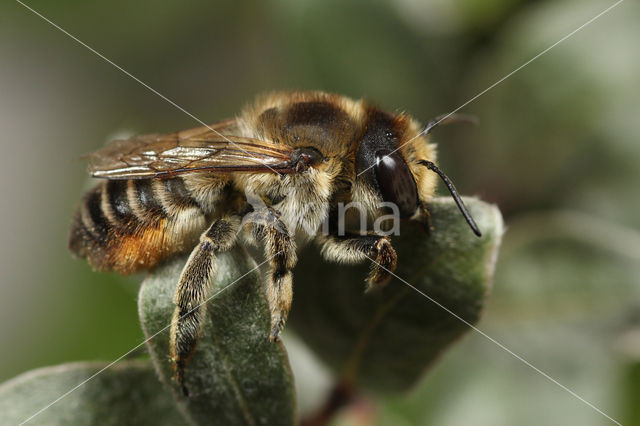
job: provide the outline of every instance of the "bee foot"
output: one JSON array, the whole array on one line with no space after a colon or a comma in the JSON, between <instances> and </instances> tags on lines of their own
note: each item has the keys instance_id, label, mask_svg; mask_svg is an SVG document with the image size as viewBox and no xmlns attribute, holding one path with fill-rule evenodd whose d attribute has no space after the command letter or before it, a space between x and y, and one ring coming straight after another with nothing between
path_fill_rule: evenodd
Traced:
<instances>
[{"instance_id":1,"label":"bee foot","mask_svg":"<svg viewBox=\"0 0 640 426\"><path fill-rule=\"evenodd\" d=\"M274 342L279 342L280 340L279 335L281 330L282 324L282 322L279 318L277 321L273 321L275 325L272 326L271 332L269 337L269 341Z\"/></svg>"},{"instance_id":2,"label":"bee foot","mask_svg":"<svg viewBox=\"0 0 640 426\"><path fill-rule=\"evenodd\" d=\"M389 239L385 237L380 239L375 245L372 250L372 260L373 260L370 273L366 281L367 285L366 292L374 291L372 290L383 287L388 283L394 272L397 264L397 255L391 244Z\"/></svg>"},{"instance_id":3,"label":"bee foot","mask_svg":"<svg viewBox=\"0 0 640 426\"><path fill-rule=\"evenodd\" d=\"M184 397L189 398L191 395L189 389L185 386L187 385L182 384L181 387L182 392Z\"/></svg>"}]
</instances>

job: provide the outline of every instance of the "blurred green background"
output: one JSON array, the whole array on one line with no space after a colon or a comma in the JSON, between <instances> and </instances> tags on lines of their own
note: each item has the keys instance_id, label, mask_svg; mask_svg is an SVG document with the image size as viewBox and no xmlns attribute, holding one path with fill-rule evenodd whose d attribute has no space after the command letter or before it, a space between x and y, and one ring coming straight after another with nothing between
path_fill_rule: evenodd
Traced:
<instances>
[{"instance_id":1,"label":"blurred green background","mask_svg":"<svg viewBox=\"0 0 640 426\"><path fill-rule=\"evenodd\" d=\"M640 165L640 48L640 4L628 0L463 109L479 118L480 125L445 127L434 132L441 164L461 191L500 205L507 227L491 297L480 328L623 424L640 424ZM614 1L578 0L455 0L220 2L117 2L28 2L35 9L207 123L231 116L257 93L277 89L320 89L373 100L389 110L406 110L423 121L451 111L605 9ZM170 132L199 124L15 2L7 1L0 8L0 123L3 164L0 170L2 194L0 258L0 382L35 367L86 359L113 360L142 340L136 309L137 278L93 273L85 262L72 259L66 248L66 233L74 207L89 183L81 156L123 133ZM495 425L610 424L605 418L480 335L472 332L449 352L418 389L407 396L390 399L374 408L379 424ZM301 395L302 410L311 409L324 379ZM293 364L309 379L322 376L310 360Z\"/></svg>"}]
</instances>

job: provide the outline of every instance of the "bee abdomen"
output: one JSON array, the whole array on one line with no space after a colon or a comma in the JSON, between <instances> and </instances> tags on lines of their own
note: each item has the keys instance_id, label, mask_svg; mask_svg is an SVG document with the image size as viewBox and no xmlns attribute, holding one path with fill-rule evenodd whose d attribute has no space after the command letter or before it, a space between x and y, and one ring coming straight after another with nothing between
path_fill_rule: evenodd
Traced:
<instances>
[{"instance_id":1,"label":"bee abdomen","mask_svg":"<svg viewBox=\"0 0 640 426\"><path fill-rule=\"evenodd\" d=\"M110 180L102 182L87 193L76 213L71 229L69 240L69 248L81 257L86 257L94 268L102 270L113 270L125 274L151 268L171 255L189 248L206 225L205 216L180 177L170 179Z\"/></svg>"}]
</instances>

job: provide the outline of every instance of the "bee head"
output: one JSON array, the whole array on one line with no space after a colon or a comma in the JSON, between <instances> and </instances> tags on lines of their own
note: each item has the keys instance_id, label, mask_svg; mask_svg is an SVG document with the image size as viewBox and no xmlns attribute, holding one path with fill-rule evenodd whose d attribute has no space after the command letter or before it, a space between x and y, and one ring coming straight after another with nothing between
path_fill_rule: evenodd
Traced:
<instances>
[{"instance_id":1,"label":"bee head","mask_svg":"<svg viewBox=\"0 0 640 426\"><path fill-rule=\"evenodd\" d=\"M384 202L392 203L397 206L400 216L404 218L412 216L424 202L429 201L425 197L424 192L433 193L432 179L426 177L419 171L422 166L433 172L442 179L466 221L477 236L482 235L451 181L428 157L423 157L432 150L422 150L427 147L425 137L432 128L448 119L458 120L461 116L452 116L432 120L418 136L414 137L417 148L409 146L405 149L401 149L407 142L406 134L410 126L409 119L404 115L395 116L384 112L376 108L369 108L365 130L358 149L356 163L357 180L361 180L371 190L375 191ZM418 176L428 182L415 182ZM421 186L427 186L426 192ZM408 163L413 165L413 170Z\"/></svg>"}]
</instances>

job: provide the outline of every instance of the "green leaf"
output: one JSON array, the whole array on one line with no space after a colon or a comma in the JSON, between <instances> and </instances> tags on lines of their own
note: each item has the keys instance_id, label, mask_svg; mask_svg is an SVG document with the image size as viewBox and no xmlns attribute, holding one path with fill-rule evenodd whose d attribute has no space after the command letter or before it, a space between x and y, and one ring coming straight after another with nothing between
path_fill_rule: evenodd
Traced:
<instances>
[{"instance_id":1,"label":"green leaf","mask_svg":"<svg viewBox=\"0 0 640 426\"><path fill-rule=\"evenodd\" d=\"M161 387L151 364L148 360L128 360L107 369L29 420L28 425L66 426L75 425L129 425L170 426L187 424L184 418L179 412L170 393ZM37 369L23 374L3 384L0 388L0 425L16 425L24 421L105 367L107 363L93 362L81 362Z\"/></svg>"},{"instance_id":2,"label":"green leaf","mask_svg":"<svg viewBox=\"0 0 640 426\"><path fill-rule=\"evenodd\" d=\"M173 372L169 356L169 330L155 334L169 325L174 311L173 294L186 258L178 259L158 270L143 282L139 297L140 318L146 336L151 338L149 348L157 371L165 384L172 388L174 395L182 409L195 424L254 425L291 425L295 423L297 414L293 379L286 352L282 344L269 342L270 318L267 302L262 287L260 275L255 263L242 247L238 246L218 256L210 295L220 292L208 302L208 319L201 339L186 368L185 380L191 394L187 399L182 395L172 378Z\"/></svg>"},{"instance_id":3,"label":"green leaf","mask_svg":"<svg viewBox=\"0 0 640 426\"><path fill-rule=\"evenodd\" d=\"M347 383L363 385L378 391L396 391L405 390L415 384L425 370L433 364L444 350L469 329L464 323L398 279L393 278L384 289L364 294L364 281L368 266L331 265L319 260L316 247L308 247L301 255L296 269L294 302L289 325L323 360L337 371ZM399 258L396 274L471 324L479 320L490 285L503 229L501 215L497 208L475 199L466 199L466 203L484 235L480 238L474 236L451 199L435 199L428 205L434 230L428 237L419 223L407 221L402 223L399 236L391 238Z\"/></svg>"}]
</instances>

